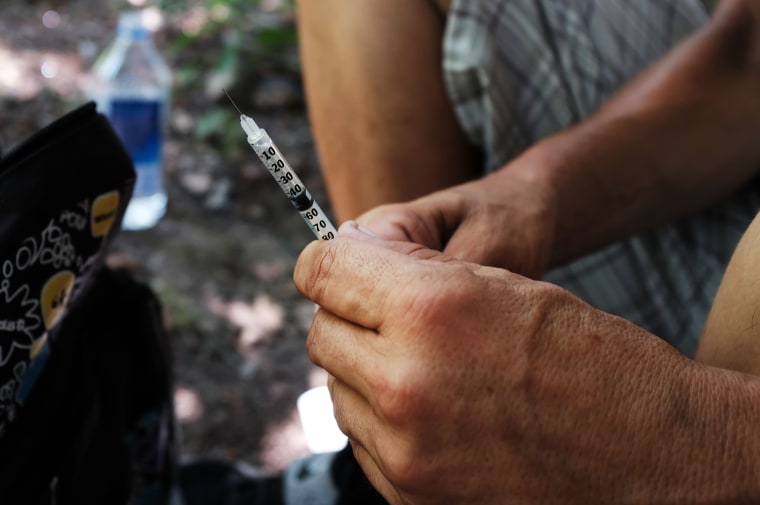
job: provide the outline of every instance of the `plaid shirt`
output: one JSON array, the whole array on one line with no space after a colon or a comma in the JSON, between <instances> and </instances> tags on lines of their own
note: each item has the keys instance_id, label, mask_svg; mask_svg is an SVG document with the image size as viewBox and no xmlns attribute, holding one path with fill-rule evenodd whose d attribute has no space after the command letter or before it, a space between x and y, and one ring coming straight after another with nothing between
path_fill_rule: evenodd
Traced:
<instances>
[{"instance_id":1,"label":"plaid shirt","mask_svg":"<svg viewBox=\"0 0 760 505\"><path fill-rule=\"evenodd\" d=\"M484 151L486 170L493 170L507 163L536 141L589 116L625 82L668 51L675 44L708 21L707 7L697 0L453 0L444 40L444 70L446 83L460 123L472 142ZM760 208L760 184L756 179L725 201L686 218L619 243L550 272L545 279L561 285L600 309L624 317L661 337L689 356L694 355L702 328L726 265L741 235Z\"/></svg>"}]
</instances>

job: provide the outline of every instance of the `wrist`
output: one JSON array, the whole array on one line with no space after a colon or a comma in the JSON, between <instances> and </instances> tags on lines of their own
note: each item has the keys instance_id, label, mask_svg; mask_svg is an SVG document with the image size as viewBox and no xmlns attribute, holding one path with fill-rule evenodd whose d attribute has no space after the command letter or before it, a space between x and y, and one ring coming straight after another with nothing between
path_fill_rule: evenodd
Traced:
<instances>
[{"instance_id":1,"label":"wrist","mask_svg":"<svg viewBox=\"0 0 760 505\"><path fill-rule=\"evenodd\" d=\"M555 217L550 266L559 266L644 230L662 221L657 215L668 204L662 198L675 189L662 174L660 163L657 159L644 156L651 139L642 119L634 116L609 117L598 115L540 142L527 151L522 158L535 168L537 179L542 181L544 192L552 198Z\"/></svg>"},{"instance_id":2,"label":"wrist","mask_svg":"<svg viewBox=\"0 0 760 505\"><path fill-rule=\"evenodd\" d=\"M690 497L686 502L695 503L760 503L760 438L757 434L757 420L760 415L760 379L725 370L693 364L683 376L686 394L681 403L676 399L670 412L674 429L673 438L685 442L684 453L676 449L669 451L670 459L666 464L672 468L681 468L681 474L677 479L689 486L682 495Z\"/></svg>"},{"instance_id":3,"label":"wrist","mask_svg":"<svg viewBox=\"0 0 760 505\"><path fill-rule=\"evenodd\" d=\"M585 252L588 248L579 243L582 229L587 227L569 216L576 213L576 204L570 200L575 194L581 201L589 197L589 188L576 190L571 189L576 185L573 174L576 163L571 152L567 152L568 143L566 137L576 135L571 129L555 135L534 145L513 162L506 166L503 170L508 170L512 175L528 181L529 186L545 210L544 233L548 239L544 242L548 246L546 263L547 269L562 265L580 256L581 252ZM574 229L577 225L581 230Z\"/></svg>"},{"instance_id":4,"label":"wrist","mask_svg":"<svg viewBox=\"0 0 760 505\"><path fill-rule=\"evenodd\" d=\"M485 190L497 192L497 200L510 202L507 214L503 217L518 236L517 243L527 251L532 263L531 268L516 271L531 278L539 278L552 266L556 239L555 235L559 218L558 193L552 178L552 172L548 169L551 165L545 158L544 153L531 149L521 156L485 178L481 183ZM519 217L519 225L515 228L515 211Z\"/></svg>"},{"instance_id":5,"label":"wrist","mask_svg":"<svg viewBox=\"0 0 760 505\"><path fill-rule=\"evenodd\" d=\"M624 456L626 474L617 480L621 486L615 502L650 503L731 504L760 503L760 439L757 435L757 420L760 415L760 379L724 370L704 366L684 357L661 342L643 355L632 349L628 354L638 364L627 371L618 391L626 398L618 404L624 407L613 415L630 429L626 444L614 442ZM634 344L639 351L647 345Z\"/></svg>"}]
</instances>

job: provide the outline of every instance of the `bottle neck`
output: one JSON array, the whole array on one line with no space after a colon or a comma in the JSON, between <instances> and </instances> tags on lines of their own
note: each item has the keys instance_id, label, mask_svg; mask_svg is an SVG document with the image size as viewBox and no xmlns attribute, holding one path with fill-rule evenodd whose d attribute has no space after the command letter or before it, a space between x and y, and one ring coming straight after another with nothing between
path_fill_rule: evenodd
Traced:
<instances>
[{"instance_id":1,"label":"bottle neck","mask_svg":"<svg viewBox=\"0 0 760 505\"><path fill-rule=\"evenodd\" d=\"M128 11L121 14L117 28L117 37L129 41L137 42L151 39L151 34L144 22L144 17L142 11Z\"/></svg>"},{"instance_id":2,"label":"bottle neck","mask_svg":"<svg viewBox=\"0 0 760 505\"><path fill-rule=\"evenodd\" d=\"M119 26L117 33L117 38L125 41L134 42L138 42L149 41L151 38L151 34L146 29L141 27L125 26Z\"/></svg>"}]
</instances>

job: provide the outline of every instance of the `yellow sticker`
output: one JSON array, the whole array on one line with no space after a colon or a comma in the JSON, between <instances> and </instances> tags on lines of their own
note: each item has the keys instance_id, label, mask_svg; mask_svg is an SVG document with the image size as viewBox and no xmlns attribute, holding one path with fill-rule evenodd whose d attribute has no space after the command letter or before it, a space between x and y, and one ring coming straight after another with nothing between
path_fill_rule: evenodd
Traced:
<instances>
[{"instance_id":1,"label":"yellow sticker","mask_svg":"<svg viewBox=\"0 0 760 505\"><path fill-rule=\"evenodd\" d=\"M33 359L37 356L47 341L48 334L46 331L43 335L33 342L30 351L30 358Z\"/></svg>"},{"instance_id":2,"label":"yellow sticker","mask_svg":"<svg viewBox=\"0 0 760 505\"><path fill-rule=\"evenodd\" d=\"M50 329L61 317L66 306L74 283L75 277L74 273L70 271L61 271L50 278L45 284L42 289L41 296L41 305L43 318L46 329Z\"/></svg>"},{"instance_id":3,"label":"yellow sticker","mask_svg":"<svg viewBox=\"0 0 760 505\"><path fill-rule=\"evenodd\" d=\"M120 198L119 191L113 191L98 196L93 202L91 212L91 233L93 237L102 237L108 234L114 223L117 215Z\"/></svg>"}]
</instances>

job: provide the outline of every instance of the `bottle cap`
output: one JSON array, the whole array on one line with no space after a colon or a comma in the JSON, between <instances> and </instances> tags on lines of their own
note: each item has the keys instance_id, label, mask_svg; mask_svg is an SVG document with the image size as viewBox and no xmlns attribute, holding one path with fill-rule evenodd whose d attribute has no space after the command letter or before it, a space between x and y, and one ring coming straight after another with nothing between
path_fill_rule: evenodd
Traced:
<instances>
[{"instance_id":1,"label":"bottle cap","mask_svg":"<svg viewBox=\"0 0 760 505\"><path fill-rule=\"evenodd\" d=\"M124 37L134 40L140 40L149 38L150 34L145 25L143 18L143 13L140 11L125 11L120 16L118 26L118 35Z\"/></svg>"}]
</instances>

